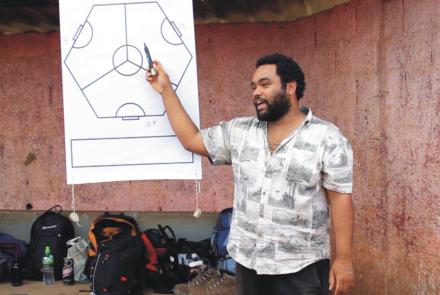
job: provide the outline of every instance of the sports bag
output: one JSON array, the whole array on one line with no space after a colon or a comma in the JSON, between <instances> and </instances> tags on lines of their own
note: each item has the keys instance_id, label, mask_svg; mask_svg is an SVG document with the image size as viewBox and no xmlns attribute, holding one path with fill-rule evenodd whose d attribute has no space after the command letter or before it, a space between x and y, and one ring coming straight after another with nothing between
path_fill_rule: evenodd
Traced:
<instances>
[{"instance_id":1,"label":"sports bag","mask_svg":"<svg viewBox=\"0 0 440 295\"><path fill-rule=\"evenodd\" d=\"M74 228L72 222L66 217L62 215L62 207L59 205L55 205L46 211L35 220L32 225L30 235L30 241L28 250L28 254L26 259L25 276L31 279L40 280L42 279L42 274L41 270L42 266L42 258L44 254L44 250L46 246L50 246L51 252L54 258L54 272L55 280L60 280L62 277L63 260L67 253L67 247L66 242L74 237Z\"/></svg>"},{"instance_id":2,"label":"sports bag","mask_svg":"<svg viewBox=\"0 0 440 295\"><path fill-rule=\"evenodd\" d=\"M148 241L152 248L150 248L147 255L149 258L146 267L146 285L152 288L155 293L164 294L175 294L172 290L176 284L182 282L179 275L175 272L177 264L177 260L174 260L174 257L178 257L174 253L176 238L174 232L170 226L166 226L158 225L158 228L149 228L143 232L143 238Z\"/></svg>"},{"instance_id":3,"label":"sports bag","mask_svg":"<svg viewBox=\"0 0 440 295\"><path fill-rule=\"evenodd\" d=\"M154 248L157 254L157 258L159 263L166 263L170 261L170 255L172 255L175 248L176 242L176 237L174 232L171 227L167 225L165 226L158 224L158 228L152 228L148 229L144 232L150 241Z\"/></svg>"},{"instance_id":4,"label":"sports bag","mask_svg":"<svg viewBox=\"0 0 440 295\"><path fill-rule=\"evenodd\" d=\"M152 287L155 293L168 294L173 294L172 290L176 284L188 282L192 278L194 274L191 270L191 268L204 263L210 264L211 260L210 239L203 240L197 242L193 241L189 241L183 238L176 239L176 236L172 228L168 225L163 226L158 223L157 228L152 228L148 229L144 232L153 246L156 253L158 264L158 271L147 270L146 282L148 286Z\"/></svg>"},{"instance_id":5,"label":"sports bag","mask_svg":"<svg viewBox=\"0 0 440 295\"><path fill-rule=\"evenodd\" d=\"M25 242L18 239L10 235L4 233L0 233L0 282L9 275L11 267L15 257L18 257L20 261L26 254L26 249Z\"/></svg>"},{"instance_id":6,"label":"sports bag","mask_svg":"<svg viewBox=\"0 0 440 295\"><path fill-rule=\"evenodd\" d=\"M231 223L232 216L233 212L233 208L226 208L221 211L218 216L216 224L214 227L211 238L211 245L212 249L217 268L223 270L227 271L234 274L236 269L236 264L234 260L230 257L227 250L227 246Z\"/></svg>"},{"instance_id":7,"label":"sports bag","mask_svg":"<svg viewBox=\"0 0 440 295\"><path fill-rule=\"evenodd\" d=\"M227 246L228 239L230 228L233 208L226 208L221 211L218 216L216 224L214 227L213 232L211 238L211 244L213 249L214 255L216 259L226 257L228 254L226 246Z\"/></svg>"},{"instance_id":8,"label":"sports bag","mask_svg":"<svg viewBox=\"0 0 440 295\"><path fill-rule=\"evenodd\" d=\"M145 256L145 248L138 227L137 223L134 218L122 214L111 214L107 212L100 216L93 222L89 231L90 246L89 253L89 265L91 265L91 270L92 290L96 295L109 294L114 295L141 294L144 284Z\"/></svg>"}]
</instances>

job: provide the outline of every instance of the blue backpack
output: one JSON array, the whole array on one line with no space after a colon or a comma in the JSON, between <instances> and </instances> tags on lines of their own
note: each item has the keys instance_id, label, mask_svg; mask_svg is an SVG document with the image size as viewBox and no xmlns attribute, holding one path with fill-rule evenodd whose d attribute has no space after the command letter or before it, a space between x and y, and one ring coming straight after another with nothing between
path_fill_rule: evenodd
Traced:
<instances>
[{"instance_id":1,"label":"blue backpack","mask_svg":"<svg viewBox=\"0 0 440 295\"><path fill-rule=\"evenodd\" d=\"M233 211L233 208L227 208L222 210L219 214L218 218L211 237L211 245L216 263L217 269L225 270L231 273L235 273L236 266L235 262L229 255L227 250L227 246L230 228Z\"/></svg>"}]
</instances>

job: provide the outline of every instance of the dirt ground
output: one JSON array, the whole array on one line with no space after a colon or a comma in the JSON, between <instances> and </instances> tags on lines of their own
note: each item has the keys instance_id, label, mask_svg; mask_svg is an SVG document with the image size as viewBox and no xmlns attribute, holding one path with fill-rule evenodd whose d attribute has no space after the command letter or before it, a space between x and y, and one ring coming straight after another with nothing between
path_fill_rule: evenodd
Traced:
<instances>
[{"instance_id":1,"label":"dirt ground","mask_svg":"<svg viewBox=\"0 0 440 295\"><path fill-rule=\"evenodd\" d=\"M0 294L3 295L90 295L90 288L88 284L76 284L71 286L67 286L63 285L62 281L58 281L51 285L46 285L41 282L37 281L24 281L23 286L15 287L11 286L9 282L4 282L0 283ZM151 290L147 290L143 293L146 295L153 295L157 294Z\"/></svg>"}]
</instances>

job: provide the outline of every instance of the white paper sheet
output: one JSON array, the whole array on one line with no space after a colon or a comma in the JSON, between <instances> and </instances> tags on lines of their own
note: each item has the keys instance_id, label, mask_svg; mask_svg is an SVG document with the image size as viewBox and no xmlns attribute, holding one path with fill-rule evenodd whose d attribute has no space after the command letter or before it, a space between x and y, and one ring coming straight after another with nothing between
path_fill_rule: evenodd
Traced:
<instances>
[{"instance_id":1,"label":"white paper sheet","mask_svg":"<svg viewBox=\"0 0 440 295\"><path fill-rule=\"evenodd\" d=\"M184 150L171 128L160 96L145 81L147 62L143 45L147 45L152 58L161 61L169 75L174 88L191 118L199 127L199 112L192 0L125 1L103 0L59 0L63 94L64 105L67 184L130 180L157 179L201 179L201 160L199 156Z\"/></svg>"}]
</instances>

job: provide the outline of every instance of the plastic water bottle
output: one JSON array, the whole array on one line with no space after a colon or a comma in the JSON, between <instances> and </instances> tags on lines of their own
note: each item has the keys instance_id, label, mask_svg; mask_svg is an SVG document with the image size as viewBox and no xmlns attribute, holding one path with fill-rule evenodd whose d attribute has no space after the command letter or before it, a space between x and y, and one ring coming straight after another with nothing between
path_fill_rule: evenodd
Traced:
<instances>
[{"instance_id":1,"label":"plastic water bottle","mask_svg":"<svg viewBox=\"0 0 440 295\"><path fill-rule=\"evenodd\" d=\"M55 282L54 277L54 259L52 253L51 255L51 250L49 246L46 246L42 260L42 266L43 280L44 284L52 284Z\"/></svg>"}]
</instances>

